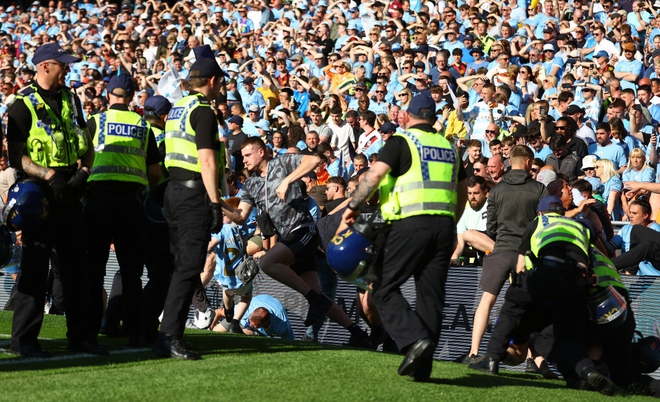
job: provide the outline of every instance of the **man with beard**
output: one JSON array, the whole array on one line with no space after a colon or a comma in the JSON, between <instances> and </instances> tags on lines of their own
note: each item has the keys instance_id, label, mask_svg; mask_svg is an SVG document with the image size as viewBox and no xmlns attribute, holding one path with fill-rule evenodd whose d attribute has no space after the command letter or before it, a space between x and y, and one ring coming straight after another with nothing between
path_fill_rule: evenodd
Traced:
<instances>
[{"instance_id":1,"label":"man with beard","mask_svg":"<svg viewBox=\"0 0 660 402\"><path fill-rule=\"evenodd\" d=\"M488 196L490 189L487 181L483 177L477 176L473 176L468 179L467 185L468 189L468 200L470 208L466 208L464 213L457 225L457 244L451 259L451 266L457 266L466 244L479 252L484 252L492 250L494 246L494 241L485 234L486 230L487 214L486 208Z\"/></svg>"}]
</instances>

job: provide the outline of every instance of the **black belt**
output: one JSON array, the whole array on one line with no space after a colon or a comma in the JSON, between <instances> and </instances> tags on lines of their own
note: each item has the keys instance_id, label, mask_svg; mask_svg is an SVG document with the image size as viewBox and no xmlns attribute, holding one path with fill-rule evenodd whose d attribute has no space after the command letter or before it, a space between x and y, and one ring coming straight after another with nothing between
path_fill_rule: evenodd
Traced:
<instances>
[{"instance_id":1,"label":"black belt","mask_svg":"<svg viewBox=\"0 0 660 402\"><path fill-rule=\"evenodd\" d=\"M197 190L205 189L204 185L203 180L171 180L171 184L178 185Z\"/></svg>"}]
</instances>

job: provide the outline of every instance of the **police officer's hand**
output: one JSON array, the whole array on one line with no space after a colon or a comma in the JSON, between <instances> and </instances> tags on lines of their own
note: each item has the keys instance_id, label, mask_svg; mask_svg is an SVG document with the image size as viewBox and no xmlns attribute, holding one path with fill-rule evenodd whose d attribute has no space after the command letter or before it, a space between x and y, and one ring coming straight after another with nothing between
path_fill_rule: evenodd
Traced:
<instances>
[{"instance_id":1,"label":"police officer's hand","mask_svg":"<svg viewBox=\"0 0 660 402\"><path fill-rule=\"evenodd\" d=\"M220 203L215 203L211 203L212 216L211 229L211 233L218 233L222 227L223 219L222 208Z\"/></svg>"},{"instance_id":2,"label":"police officer's hand","mask_svg":"<svg viewBox=\"0 0 660 402\"><path fill-rule=\"evenodd\" d=\"M72 189L78 189L84 187L84 186L87 182L88 176L89 178L89 174L86 170L82 169L78 169L68 182L68 186Z\"/></svg>"},{"instance_id":3,"label":"police officer's hand","mask_svg":"<svg viewBox=\"0 0 660 402\"><path fill-rule=\"evenodd\" d=\"M67 183L63 177L59 173L54 173L48 180L49 186L52 188L56 201L61 202L66 198L68 194L70 189Z\"/></svg>"},{"instance_id":4,"label":"police officer's hand","mask_svg":"<svg viewBox=\"0 0 660 402\"><path fill-rule=\"evenodd\" d=\"M352 209L349 207L347 207L344 212L342 218L343 222L349 226L354 224L356 219L360 214L360 212L361 211Z\"/></svg>"}]
</instances>

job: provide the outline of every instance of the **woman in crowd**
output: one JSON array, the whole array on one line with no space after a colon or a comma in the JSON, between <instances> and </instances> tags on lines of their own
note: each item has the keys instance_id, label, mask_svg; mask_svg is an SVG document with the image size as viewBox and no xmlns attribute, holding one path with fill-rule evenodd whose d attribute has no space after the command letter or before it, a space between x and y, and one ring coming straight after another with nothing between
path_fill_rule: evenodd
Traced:
<instances>
[{"instance_id":1,"label":"woman in crowd","mask_svg":"<svg viewBox=\"0 0 660 402\"><path fill-rule=\"evenodd\" d=\"M612 161L605 159L601 159L596 162L595 167L596 176L598 177L603 185L603 199L612 220L617 221L621 219L622 213L619 196L620 196L622 189L622 182L614 167Z\"/></svg>"}]
</instances>

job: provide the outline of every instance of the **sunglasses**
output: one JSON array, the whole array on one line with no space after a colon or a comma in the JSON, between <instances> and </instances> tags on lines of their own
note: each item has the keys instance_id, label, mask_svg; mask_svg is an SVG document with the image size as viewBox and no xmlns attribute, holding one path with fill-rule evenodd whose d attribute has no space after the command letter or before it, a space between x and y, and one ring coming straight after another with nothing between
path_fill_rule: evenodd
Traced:
<instances>
[{"instance_id":1,"label":"sunglasses","mask_svg":"<svg viewBox=\"0 0 660 402\"><path fill-rule=\"evenodd\" d=\"M477 173L481 172L482 169L480 168L473 168L473 171Z\"/></svg>"},{"instance_id":2,"label":"sunglasses","mask_svg":"<svg viewBox=\"0 0 660 402\"><path fill-rule=\"evenodd\" d=\"M531 168L531 170L533 173L537 173L541 170L538 168Z\"/></svg>"},{"instance_id":3,"label":"sunglasses","mask_svg":"<svg viewBox=\"0 0 660 402\"><path fill-rule=\"evenodd\" d=\"M559 130L563 131L567 129L567 126L555 126L555 129L558 130Z\"/></svg>"},{"instance_id":4,"label":"sunglasses","mask_svg":"<svg viewBox=\"0 0 660 402\"><path fill-rule=\"evenodd\" d=\"M491 134L495 134L499 132L495 130L494 130L485 130L486 133Z\"/></svg>"},{"instance_id":5,"label":"sunglasses","mask_svg":"<svg viewBox=\"0 0 660 402\"><path fill-rule=\"evenodd\" d=\"M381 91L378 90L374 92L378 93L385 93L385 91Z\"/></svg>"}]
</instances>

